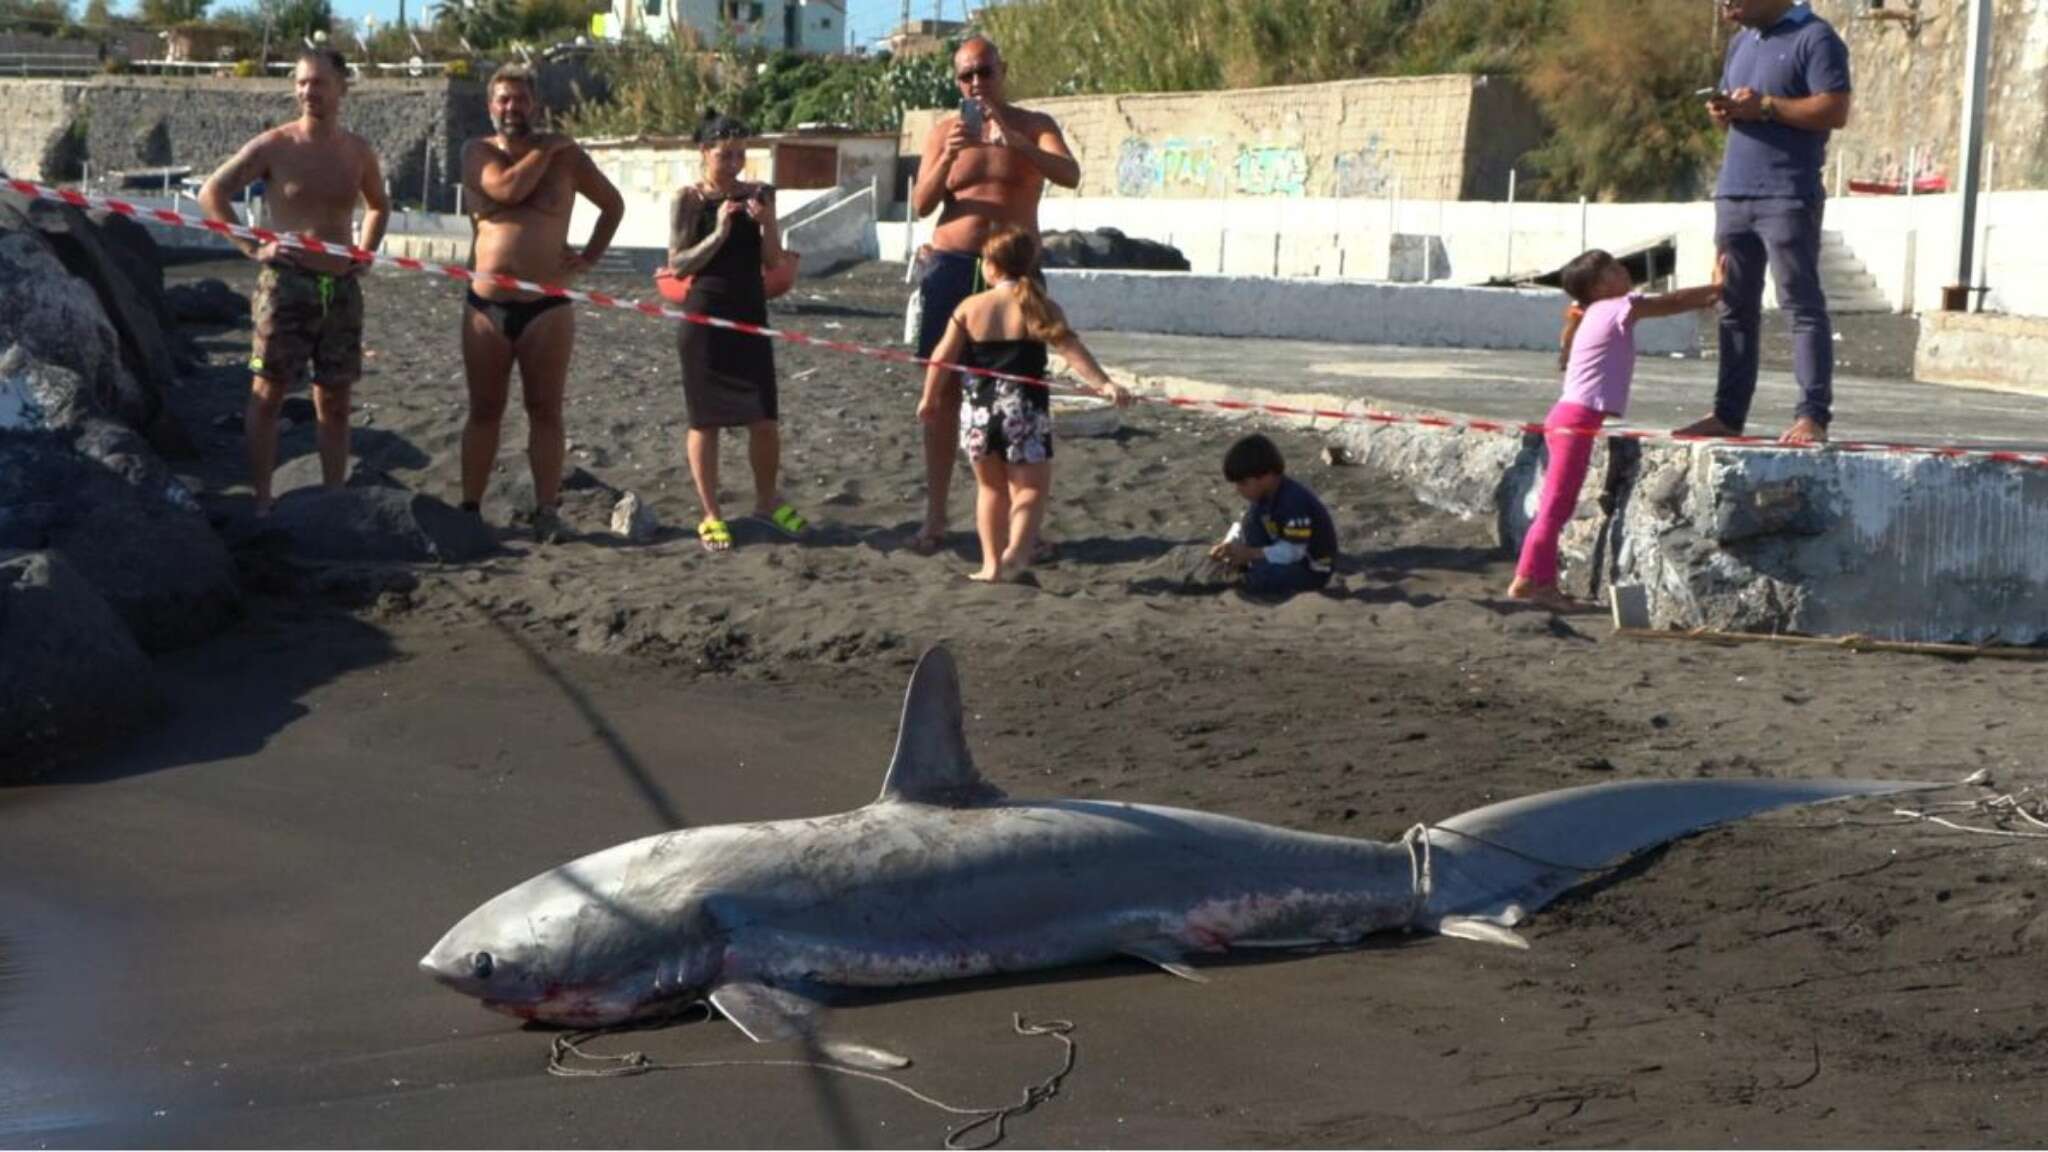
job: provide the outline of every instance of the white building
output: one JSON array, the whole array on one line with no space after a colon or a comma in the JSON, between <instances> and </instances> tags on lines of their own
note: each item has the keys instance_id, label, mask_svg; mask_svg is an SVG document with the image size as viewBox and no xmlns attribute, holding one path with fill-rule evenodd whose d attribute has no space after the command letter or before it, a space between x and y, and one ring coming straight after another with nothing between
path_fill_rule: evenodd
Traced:
<instances>
[{"instance_id":1,"label":"white building","mask_svg":"<svg viewBox=\"0 0 2048 1152\"><path fill-rule=\"evenodd\" d=\"M678 28L687 28L707 48L729 41L737 45L826 55L846 50L846 0L611 0L611 10L603 19L603 35L616 40L636 31L664 43L674 37Z\"/></svg>"}]
</instances>

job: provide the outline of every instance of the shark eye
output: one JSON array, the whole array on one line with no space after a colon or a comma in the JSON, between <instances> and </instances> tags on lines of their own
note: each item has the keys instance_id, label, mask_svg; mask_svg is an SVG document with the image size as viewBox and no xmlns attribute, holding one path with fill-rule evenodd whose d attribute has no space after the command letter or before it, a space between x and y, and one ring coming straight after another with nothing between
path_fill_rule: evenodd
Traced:
<instances>
[{"instance_id":1,"label":"shark eye","mask_svg":"<svg viewBox=\"0 0 2048 1152\"><path fill-rule=\"evenodd\" d=\"M493 958L490 953L480 951L471 956L471 965L474 976L479 979L488 979L492 974L495 966Z\"/></svg>"}]
</instances>

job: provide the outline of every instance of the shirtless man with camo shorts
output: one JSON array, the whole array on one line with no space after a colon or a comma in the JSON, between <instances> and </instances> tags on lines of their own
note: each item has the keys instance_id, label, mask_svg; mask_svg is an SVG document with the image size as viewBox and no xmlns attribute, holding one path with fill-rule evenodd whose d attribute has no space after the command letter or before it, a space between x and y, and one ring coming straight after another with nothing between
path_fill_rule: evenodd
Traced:
<instances>
[{"instance_id":1,"label":"shirtless man with camo shorts","mask_svg":"<svg viewBox=\"0 0 2048 1152\"><path fill-rule=\"evenodd\" d=\"M462 320L462 345L471 407L462 440L462 507L477 512L495 464L512 369L518 366L529 427L528 451L536 502L531 528L537 541L548 544L567 534L557 513L566 446L563 415L565 385L574 341L574 315L567 299L500 287L489 278L501 274L537 283L565 285L599 261L623 217L624 199L588 155L568 137L534 131L535 91L530 72L509 64L493 75L487 92L496 135L469 141L463 155L463 182L475 221L472 282ZM580 253L567 244L572 209L579 194L600 210L588 242Z\"/></svg>"},{"instance_id":2,"label":"shirtless man with camo shorts","mask_svg":"<svg viewBox=\"0 0 2048 1152\"><path fill-rule=\"evenodd\" d=\"M263 265L252 305L255 333L250 367L254 381L243 424L257 516L268 515L277 449L277 426L283 401L310 364L323 482L338 489L346 479L349 444L350 387L361 376L363 305L359 276L367 266L348 259L237 239L232 243ZM366 140L340 127L339 112L348 84L346 62L337 51L324 49L301 52L294 70L295 93L301 112L299 119L256 136L207 181L198 198L208 219L236 223L232 199L255 180L265 180L273 227L280 232L308 233L328 242L374 251L380 245L389 214L378 158ZM367 205L359 238L351 235L358 200Z\"/></svg>"}]
</instances>

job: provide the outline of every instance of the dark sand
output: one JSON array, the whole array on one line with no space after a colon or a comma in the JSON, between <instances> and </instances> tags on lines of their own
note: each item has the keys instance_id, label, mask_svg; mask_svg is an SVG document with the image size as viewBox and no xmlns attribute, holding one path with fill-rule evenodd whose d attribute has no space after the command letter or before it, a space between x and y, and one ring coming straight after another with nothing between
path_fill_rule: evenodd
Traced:
<instances>
[{"instance_id":1,"label":"dark sand","mask_svg":"<svg viewBox=\"0 0 2048 1152\"><path fill-rule=\"evenodd\" d=\"M919 501L911 373L795 348L781 351L793 497L822 527L804 546L744 530L735 553L706 557L693 540L671 333L641 318L584 316L572 387L573 456L595 478L649 497L671 529L649 547L594 538L448 570L300 572L249 553L252 614L230 634L162 661L175 718L118 751L0 794L0 1145L935 1146L947 1119L881 1087L788 1069L728 1068L607 1081L546 1076L548 1038L430 984L413 964L447 926L482 900L547 866L668 826L841 811L878 790L909 665L922 645L945 640L960 658L978 763L1013 795L1106 797L1190 806L1327 832L1383 838L1501 797L1621 777L1868 775L1946 781L1989 767L2004 791L2040 782L2048 667L1764 648L1715 649L1613 640L1599 619L1556 620L1494 601L1510 569L1479 528L1430 513L1358 469L1325 469L1310 436L1279 436L1296 470L1333 505L1350 559L1346 594L1271 606L1170 592L1173 547L1214 537L1237 509L1216 468L1231 425L1148 408L1117 439L1062 442L1053 525L1063 556L1034 589L974 587L963 486L956 556L922 559L903 550ZM1761 819L1685 841L1533 918L1529 953L1434 937L1388 938L1355 952L1214 966L1202 987L1130 963L865 999L834 1012L831 1030L913 1055L905 1080L950 1101L1003 1103L1056 1066L1056 1044L1010 1036L1010 1013L1074 1020L1081 1062L1059 1097L1011 1125L1017 1146L1410 1145L2037 1145L2048 1022L2041 996L2043 845L1897 823L1874 801ZM459 293L444 284L379 276L373 286L362 456L406 483L452 497L463 399L454 339ZM190 469L224 520L241 514L239 435L211 424L240 406L239 333L216 344L217 374L176 399L209 455ZM896 274L874 267L802 287L778 323L875 341L901 329ZM774 1055L715 1022L601 1041L675 1061ZM585 489L568 511L596 533L610 499ZM523 426L508 419L506 474L522 470ZM749 498L735 453L729 499Z\"/></svg>"}]
</instances>

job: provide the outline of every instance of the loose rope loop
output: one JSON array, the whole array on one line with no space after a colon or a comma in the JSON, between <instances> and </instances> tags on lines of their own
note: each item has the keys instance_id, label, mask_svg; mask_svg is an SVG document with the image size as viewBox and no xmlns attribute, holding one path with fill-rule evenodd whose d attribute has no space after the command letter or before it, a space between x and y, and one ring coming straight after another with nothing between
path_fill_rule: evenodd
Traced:
<instances>
[{"instance_id":1,"label":"loose rope loop","mask_svg":"<svg viewBox=\"0 0 2048 1152\"><path fill-rule=\"evenodd\" d=\"M583 1045L600 1037L630 1029L592 1029L557 1035L551 1043L548 1074L566 1078L610 1078L636 1076L652 1072L741 1067L803 1068L870 1081L887 1086L937 1110L973 1119L949 1129L942 1146L952 1152L976 1152L999 1145L1006 1137L1008 1119L1033 1111L1038 1105L1057 1096L1067 1076L1074 1070L1078 1047L1072 1035L1075 1025L1067 1020L1028 1021L1019 1013L1012 1013L1012 1030L1017 1036L1051 1036L1063 1045L1063 1057L1058 1069L1038 1083L1025 1085L1016 1104L992 1107L964 1107L941 1101L891 1076L822 1060L800 1059L739 1059L672 1062L656 1061L640 1050L614 1054L588 1052ZM992 1126L994 1132L985 1142L970 1144L962 1142L970 1134ZM701 1003L693 1006L709 1013L709 1008Z\"/></svg>"}]
</instances>

